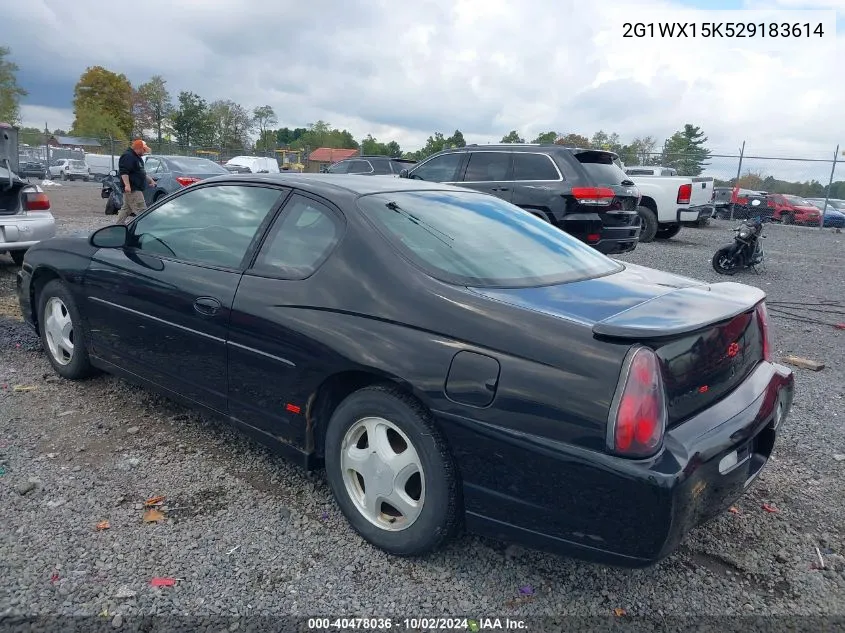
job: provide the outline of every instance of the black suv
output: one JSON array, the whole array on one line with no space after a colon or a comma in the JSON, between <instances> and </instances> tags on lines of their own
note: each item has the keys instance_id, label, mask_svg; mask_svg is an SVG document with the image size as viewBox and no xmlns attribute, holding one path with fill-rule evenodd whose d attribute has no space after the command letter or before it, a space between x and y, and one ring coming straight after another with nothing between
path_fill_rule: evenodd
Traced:
<instances>
[{"instance_id":1,"label":"black suv","mask_svg":"<svg viewBox=\"0 0 845 633\"><path fill-rule=\"evenodd\" d=\"M640 194L632 180L613 162L617 155L609 151L573 148L555 145L502 144L498 145L472 145L440 151L401 174L400 177L452 184L489 193L531 212L606 254L617 254L634 250L639 240L640 222L637 210Z\"/></svg>"},{"instance_id":2,"label":"black suv","mask_svg":"<svg viewBox=\"0 0 845 633\"><path fill-rule=\"evenodd\" d=\"M414 160L384 156L377 156L366 156L354 157L337 162L332 165L325 170L327 173L338 174L379 175L397 175L404 169L408 169L412 167L417 163Z\"/></svg>"}]
</instances>

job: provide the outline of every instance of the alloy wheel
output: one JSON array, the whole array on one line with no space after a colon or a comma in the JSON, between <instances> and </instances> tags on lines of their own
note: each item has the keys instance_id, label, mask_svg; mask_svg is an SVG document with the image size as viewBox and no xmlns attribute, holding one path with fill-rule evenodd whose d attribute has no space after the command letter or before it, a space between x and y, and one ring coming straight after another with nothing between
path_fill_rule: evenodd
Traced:
<instances>
[{"instance_id":1,"label":"alloy wheel","mask_svg":"<svg viewBox=\"0 0 845 633\"><path fill-rule=\"evenodd\" d=\"M347 493L358 511L375 526L388 531L398 531L406 529L414 523L422 511L425 499L425 478L420 457L408 437L395 424L381 417L366 417L355 422L345 435L341 447L341 471Z\"/></svg>"},{"instance_id":2,"label":"alloy wheel","mask_svg":"<svg viewBox=\"0 0 845 633\"><path fill-rule=\"evenodd\" d=\"M44 326L45 336L50 353L57 363L61 365L67 365L73 360L74 346L73 323L67 307L61 299L54 296L49 299L45 306L44 313Z\"/></svg>"}]
</instances>

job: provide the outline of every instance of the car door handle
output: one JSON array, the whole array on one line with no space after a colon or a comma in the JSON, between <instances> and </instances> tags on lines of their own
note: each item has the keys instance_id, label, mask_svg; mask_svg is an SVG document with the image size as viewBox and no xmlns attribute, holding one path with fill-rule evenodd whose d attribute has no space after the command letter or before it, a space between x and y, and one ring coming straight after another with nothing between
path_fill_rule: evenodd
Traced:
<instances>
[{"instance_id":1,"label":"car door handle","mask_svg":"<svg viewBox=\"0 0 845 633\"><path fill-rule=\"evenodd\" d=\"M500 188L493 188L492 191L509 191L509 188L505 188L504 187Z\"/></svg>"},{"instance_id":2,"label":"car door handle","mask_svg":"<svg viewBox=\"0 0 845 633\"><path fill-rule=\"evenodd\" d=\"M216 314L222 306L220 301L211 297L199 297L193 303L195 311L204 316L212 316Z\"/></svg>"}]
</instances>

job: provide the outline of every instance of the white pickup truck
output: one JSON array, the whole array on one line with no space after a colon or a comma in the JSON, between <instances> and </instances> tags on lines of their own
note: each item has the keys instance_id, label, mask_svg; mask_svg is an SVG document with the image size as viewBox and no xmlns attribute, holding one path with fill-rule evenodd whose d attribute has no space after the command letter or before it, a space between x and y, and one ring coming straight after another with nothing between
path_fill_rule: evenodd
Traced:
<instances>
[{"instance_id":1,"label":"white pickup truck","mask_svg":"<svg viewBox=\"0 0 845 633\"><path fill-rule=\"evenodd\" d=\"M627 167L619 165L637 186L642 196L639 209L642 225L639 242L650 242L656 239L668 239L677 235L683 226L698 226L707 222L714 212L712 203L714 179L710 177L688 177L678 176L676 169L660 166L637 166Z\"/></svg>"}]
</instances>

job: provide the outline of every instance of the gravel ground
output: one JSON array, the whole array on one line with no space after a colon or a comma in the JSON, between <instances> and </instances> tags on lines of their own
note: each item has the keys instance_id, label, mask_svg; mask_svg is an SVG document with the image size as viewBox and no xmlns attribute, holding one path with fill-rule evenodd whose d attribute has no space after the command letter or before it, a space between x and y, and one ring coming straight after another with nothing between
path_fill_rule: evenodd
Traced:
<instances>
[{"instance_id":1,"label":"gravel ground","mask_svg":"<svg viewBox=\"0 0 845 633\"><path fill-rule=\"evenodd\" d=\"M827 363L820 373L798 369L795 407L768 467L736 509L690 534L678 553L651 569L629 571L584 563L465 535L444 551L423 560L392 560L353 534L333 502L322 473L307 475L230 429L108 375L77 384L56 378L37 340L19 320L11 261L0 257L0 503L4 510L0 540L0 613L51 614L99 614L116 625L133 614L244 615L255 614L423 616L461 614L485 616L610 615L622 608L628 615L781 614L845 615L845 459L845 414L844 331L820 323L793 321L772 313L775 354L797 354ZM771 301L814 303L845 297L845 235L828 230L769 226L767 265L759 276L750 271L734 279L764 288ZM641 245L624 260L719 282L708 261L717 247L731 240L730 222L715 222L705 229L685 229L670 242ZM86 230L109 223L96 183L69 183L49 190L61 232ZM164 494L165 522L144 523L143 500ZM179 579L174 587L155 588L149 583L154 576ZM801 312L833 323L845 321L843 315ZM817 547L826 567L818 570ZM96 530L100 521L109 521L109 529Z\"/></svg>"}]
</instances>

